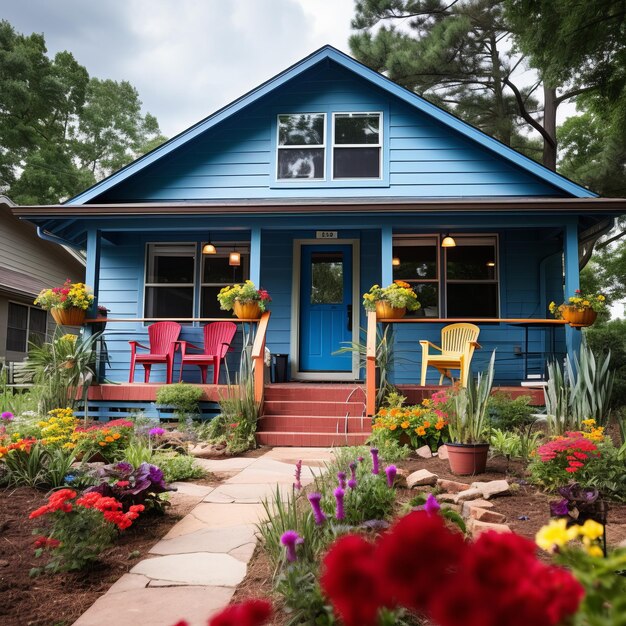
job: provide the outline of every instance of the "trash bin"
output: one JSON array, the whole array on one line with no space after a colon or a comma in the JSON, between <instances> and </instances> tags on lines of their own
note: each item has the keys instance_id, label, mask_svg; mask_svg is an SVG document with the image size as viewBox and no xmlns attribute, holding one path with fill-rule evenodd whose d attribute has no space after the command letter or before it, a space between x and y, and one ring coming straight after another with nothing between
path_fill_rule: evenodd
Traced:
<instances>
[{"instance_id":1,"label":"trash bin","mask_svg":"<svg viewBox=\"0 0 626 626\"><path fill-rule=\"evenodd\" d=\"M272 354L272 358L271 377L272 383L283 383L288 381L288 354Z\"/></svg>"}]
</instances>

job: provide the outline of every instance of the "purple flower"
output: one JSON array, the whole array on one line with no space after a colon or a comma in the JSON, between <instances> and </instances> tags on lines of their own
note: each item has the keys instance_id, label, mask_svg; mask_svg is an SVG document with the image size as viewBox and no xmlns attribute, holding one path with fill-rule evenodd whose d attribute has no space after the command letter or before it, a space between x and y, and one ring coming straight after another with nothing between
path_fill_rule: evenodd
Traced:
<instances>
[{"instance_id":1,"label":"purple flower","mask_svg":"<svg viewBox=\"0 0 626 626\"><path fill-rule=\"evenodd\" d=\"M360 456L356 459L361 463L364 461L364 457L362 456Z\"/></svg>"},{"instance_id":2,"label":"purple flower","mask_svg":"<svg viewBox=\"0 0 626 626\"><path fill-rule=\"evenodd\" d=\"M155 428L150 429L148 433L150 437L156 437L164 435L167 431L164 429L159 427L155 427Z\"/></svg>"},{"instance_id":3,"label":"purple flower","mask_svg":"<svg viewBox=\"0 0 626 626\"><path fill-rule=\"evenodd\" d=\"M299 460L296 464L295 475L295 481L293 485L294 489L298 491L302 489L301 479L302 461L303 460Z\"/></svg>"},{"instance_id":4,"label":"purple flower","mask_svg":"<svg viewBox=\"0 0 626 626\"><path fill-rule=\"evenodd\" d=\"M397 472L397 468L393 465L389 465L385 470L385 471L387 478L387 483L390 488L392 488L394 484L395 479Z\"/></svg>"},{"instance_id":5,"label":"purple flower","mask_svg":"<svg viewBox=\"0 0 626 626\"><path fill-rule=\"evenodd\" d=\"M321 500L321 493L311 493L307 496L312 507L315 519L315 523L319 526L323 524L327 519L321 508L320 502Z\"/></svg>"},{"instance_id":6,"label":"purple flower","mask_svg":"<svg viewBox=\"0 0 626 626\"><path fill-rule=\"evenodd\" d=\"M280 541L285 546L286 550L286 557L289 562L294 562L297 560L296 549L296 545L303 543L303 540L296 531L289 530L282 534Z\"/></svg>"},{"instance_id":7,"label":"purple flower","mask_svg":"<svg viewBox=\"0 0 626 626\"><path fill-rule=\"evenodd\" d=\"M352 477L348 482L347 484L349 488L353 490L356 489L357 485L357 483L356 479L352 479Z\"/></svg>"},{"instance_id":8,"label":"purple flower","mask_svg":"<svg viewBox=\"0 0 626 626\"><path fill-rule=\"evenodd\" d=\"M334 490L334 494L336 499L336 514L335 516L337 520L345 520L344 502L344 498L345 492L340 486Z\"/></svg>"},{"instance_id":9,"label":"purple flower","mask_svg":"<svg viewBox=\"0 0 626 626\"><path fill-rule=\"evenodd\" d=\"M439 504L434 495L430 493L427 498L423 508L426 512L430 514L434 514L438 512L441 508Z\"/></svg>"},{"instance_id":10,"label":"purple flower","mask_svg":"<svg viewBox=\"0 0 626 626\"><path fill-rule=\"evenodd\" d=\"M1 414L1 419L6 421L10 421L14 419L14 414L8 411L6 411Z\"/></svg>"},{"instance_id":11,"label":"purple flower","mask_svg":"<svg viewBox=\"0 0 626 626\"><path fill-rule=\"evenodd\" d=\"M337 477L339 482L339 486L340 488L345 490L346 484L346 473L341 471L337 473Z\"/></svg>"},{"instance_id":12,"label":"purple flower","mask_svg":"<svg viewBox=\"0 0 626 626\"><path fill-rule=\"evenodd\" d=\"M356 480L356 466L357 468L356 462L351 462L349 465L349 466L351 473L351 478L352 480Z\"/></svg>"},{"instance_id":13,"label":"purple flower","mask_svg":"<svg viewBox=\"0 0 626 626\"><path fill-rule=\"evenodd\" d=\"M379 473L379 461L378 452L379 452L377 448L371 448L370 452L372 457L372 474L378 475Z\"/></svg>"},{"instance_id":14,"label":"purple flower","mask_svg":"<svg viewBox=\"0 0 626 626\"><path fill-rule=\"evenodd\" d=\"M568 500L565 498L557 502L551 502L550 507L551 515L555 517L562 516L567 516L569 513Z\"/></svg>"}]
</instances>

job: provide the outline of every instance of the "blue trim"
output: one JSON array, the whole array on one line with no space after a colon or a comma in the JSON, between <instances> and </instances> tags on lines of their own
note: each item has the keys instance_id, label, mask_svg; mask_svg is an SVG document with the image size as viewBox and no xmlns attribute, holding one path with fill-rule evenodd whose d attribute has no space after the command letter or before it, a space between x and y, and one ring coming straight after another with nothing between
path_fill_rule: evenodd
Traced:
<instances>
[{"instance_id":1,"label":"blue trim","mask_svg":"<svg viewBox=\"0 0 626 626\"><path fill-rule=\"evenodd\" d=\"M574 295L575 291L580 288L580 280L578 254L578 230L577 223L569 220L564 229L564 243L563 247L564 259L564 273L565 277L564 286L564 302L567 302L569 297ZM565 330L567 351L571 358L580 351L582 336L580 329L575 329L568 325Z\"/></svg>"},{"instance_id":2,"label":"blue trim","mask_svg":"<svg viewBox=\"0 0 626 626\"><path fill-rule=\"evenodd\" d=\"M261 286L261 230L259 226L251 228L250 249L250 263L249 272L250 280L254 283L257 288Z\"/></svg>"},{"instance_id":3,"label":"blue trim","mask_svg":"<svg viewBox=\"0 0 626 626\"><path fill-rule=\"evenodd\" d=\"M393 231L392 227L388 225L381 226L381 286L385 287L389 285L393 282L393 267L392 263L393 259Z\"/></svg>"},{"instance_id":4,"label":"blue trim","mask_svg":"<svg viewBox=\"0 0 626 626\"><path fill-rule=\"evenodd\" d=\"M79 205L89 201L208 130L324 60L331 60L435 119L557 188L574 197L598 197L594 193L580 186L539 164L445 111L428 102L419 96L332 47L327 45L312 54L170 140L84 192L67 201L67 205Z\"/></svg>"}]
</instances>

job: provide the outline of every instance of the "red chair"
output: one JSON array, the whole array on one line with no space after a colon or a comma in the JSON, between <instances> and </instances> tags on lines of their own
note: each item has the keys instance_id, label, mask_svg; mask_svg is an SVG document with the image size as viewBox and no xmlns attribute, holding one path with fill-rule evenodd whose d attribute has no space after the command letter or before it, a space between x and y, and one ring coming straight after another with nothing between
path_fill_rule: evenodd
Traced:
<instances>
[{"instance_id":1,"label":"red chair","mask_svg":"<svg viewBox=\"0 0 626 626\"><path fill-rule=\"evenodd\" d=\"M235 323L231 322L214 322L204 326L204 347L203 349L187 341L181 341L181 361L179 381L182 381L183 367L186 365L197 365L201 369L202 384L206 384L207 372L208 365L213 365L213 384L218 384L221 362L225 356L235 335L237 327ZM187 353L188 346L197 350L204 350L199 354Z\"/></svg>"},{"instance_id":2,"label":"red chair","mask_svg":"<svg viewBox=\"0 0 626 626\"><path fill-rule=\"evenodd\" d=\"M136 363L142 364L145 370L145 383L149 382L150 373L152 365L163 363L166 367L166 378L167 384L172 384L174 355L178 338L181 331L181 325L175 322L156 322L148 327L149 347L143 345L136 341L129 341L131 348L131 356L129 382L134 383L134 372ZM137 346L150 351L149 354L136 354Z\"/></svg>"}]
</instances>

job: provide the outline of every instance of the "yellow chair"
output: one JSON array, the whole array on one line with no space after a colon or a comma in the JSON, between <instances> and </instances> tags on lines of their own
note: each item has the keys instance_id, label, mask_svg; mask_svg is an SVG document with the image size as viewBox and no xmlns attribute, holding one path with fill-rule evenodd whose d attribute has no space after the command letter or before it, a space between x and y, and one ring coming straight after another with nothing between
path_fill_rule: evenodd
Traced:
<instances>
[{"instance_id":1,"label":"yellow chair","mask_svg":"<svg viewBox=\"0 0 626 626\"><path fill-rule=\"evenodd\" d=\"M425 385L428 365L435 367L441 374L439 385L443 383L444 376L448 377L453 381L449 369L460 369L461 386L466 388L471 361L475 348L482 348L476 341L480 332L479 327L473 324L465 323L456 323L444 327L441 332L441 341L442 347L437 346L428 341L422 340L420 344L422 348L421 386ZM438 350L441 354L429 354L429 347Z\"/></svg>"}]
</instances>

